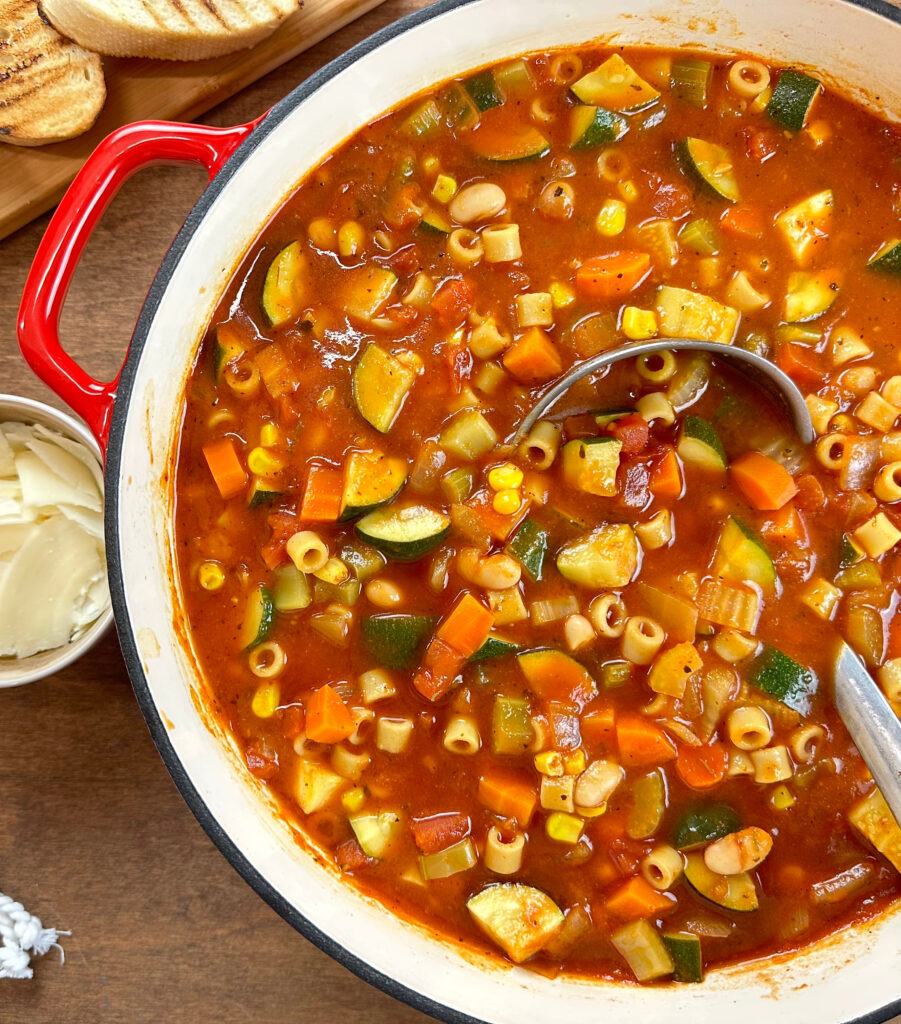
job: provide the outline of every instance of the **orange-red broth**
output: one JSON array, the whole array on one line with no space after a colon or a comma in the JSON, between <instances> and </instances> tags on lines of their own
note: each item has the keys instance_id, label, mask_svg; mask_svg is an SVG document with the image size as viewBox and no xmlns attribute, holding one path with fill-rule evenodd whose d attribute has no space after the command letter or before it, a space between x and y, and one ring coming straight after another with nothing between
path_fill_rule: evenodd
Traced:
<instances>
[{"instance_id":1,"label":"orange-red broth","mask_svg":"<svg viewBox=\"0 0 901 1024\"><path fill-rule=\"evenodd\" d=\"M816 99L815 130L789 134L730 92L725 80L731 62L716 58L706 110L679 101L666 91L650 110L630 117L630 132L615 146L633 186L623 235L604 238L594 222L602 202L625 194L621 183L598 175L598 150L570 151L566 123L570 90L551 75L552 54L529 58L531 89L482 116L493 132L528 122L535 97L552 119L539 122L552 150L537 160L492 165L472 157L469 140L485 127L416 139L401 127L415 103L361 130L306 178L261 234L232 278L189 379L178 465L176 527L185 609L213 708L242 744L249 768L278 792L286 815L345 868L348 880L403 916L419 919L458 942L496 952L471 918L465 900L486 886L511 880L492 873L482 863L444 880L412 881L419 855L409 822L451 812L466 819L448 839L471 836L480 851L491 824L514 830L478 800L479 777L500 763L539 783L533 754L494 756L490 746L494 695L528 695L541 722L560 712L557 746L617 760L616 743L581 740L578 715L599 708L641 715L654 697L639 666L627 684L600 691L583 709L536 699L511 656L466 667L448 694L431 703L412 687L413 672L394 672L398 694L371 707L376 716L411 717L416 725L402 755L377 750L370 727L354 750L372 755L359 782L366 810L396 809L405 823L384 859L362 858L340 798L307 817L296 804L296 776L305 707L313 691L329 683L350 706L361 706L356 679L375 665L360 643L360 619L385 612L360 594L344 641L329 640L311 625L329 601L277 618L270 636L286 652L286 669L276 678L278 711L263 719L251 707L261 681L252 674L238 638L249 594L272 582L271 564L294 529L312 528L336 555L354 539L353 524L303 523L298 514L311 459L339 467L353 449L375 449L406 460L413 471L402 498L448 511L439 478L466 460L443 455L435 443L462 389L473 386L482 364L466 347L467 311L490 315L516 336L515 296L559 282L570 288L580 261L624 248L642 249L636 227L651 219L672 218L678 228L698 216L717 224L729 205L695 188L673 161L672 143L691 134L728 147L743 200L760 229L747 236L719 229L718 264L683 248L670 267L655 256L649 276L634 292L603 303L580 297L555 309L549 335L564 367L624 337L609 325L626 304L649 309L661 282L721 297L732 273L743 268L774 301L740 321L739 344L753 332L802 387L852 412L862 397L833 362L829 338L841 325L853 325L874 353L861 363L885 380L897 369L898 283L867 270L866 261L898 227L898 132L829 90ZM670 910L651 918L661 928L699 933L706 966L791 949L882 910L901 893L899 874L853 832L845 812L872 784L829 699L829 667L835 633L848 632L853 609L866 608L879 633L868 656L873 667L895 652L891 631L898 563L894 549L877 560L883 584L844 595L830 623L799 601L812 578L837 576L842 539L876 509L870 487L848 491L806 451L794 476L813 479L792 502L803 522L800 541L780 539L777 513L754 510L727 476L685 466L683 496L665 502L648 492L649 466L675 438L681 414L672 428L653 423L647 448L622 458L615 498L581 494L565 483L558 464L538 477L528 512L550 536L544 583L521 582L524 603L571 593L583 614L596 592L569 583L554 570L553 552L600 521L643 523L663 507L673 510L674 541L643 555L638 579L686 596L686 574L707 574L718 532L728 513L738 515L762 537L780 578L780 598L765 600L756 636L813 670L822 681L805 720L825 728L813 758L786 783L794 805L776 811L773 787L739 775L701 792L683 784L672 762L630 768L603 815L588 819L577 844L559 843L544 834L548 811L538 808L528 828L523 866L514 878L544 891L567 913L579 907L577 938L536 954L532 966L620 980L634 977L609 940L622 922L606 910L606 899L672 831L686 808L709 801L733 806L744 825L757 824L772 833L774 848L755 873L759 910L730 914L677 882ZM457 268L444 239L397 212L398 166L411 160L413 198L441 211L431 194L437 175L499 183L509 200L499 220L519 223L523 256L516 262ZM780 342L780 299L794 266L772 221L790 203L829 186L837 196L831 229L818 246L812 266L836 268L839 298L813 325L822 337ZM714 363L708 386L688 411L715 423L730 459L788 437L785 420L739 376ZM415 352L424 366L388 434L376 432L355 410L350 373L371 340ZM204 444L230 436L244 464L266 423L278 427L281 499L249 509L246 493L222 501L201 453ZM377 576L396 585L403 598L393 611L445 617L463 591L485 595L461 577L452 558L442 587L433 553L408 565L390 560ZM264 275L274 255L298 238L309 260L308 304L298 321L273 329L260 309ZM238 396L211 372L217 326L229 324L245 341L235 380L275 344L286 357L290 379L276 399L264 385ZM396 318L395 329L375 329L345 315L340 299L347 269L368 261L395 269L400 281L384 315ZM521 381L504 372L492 393L475 392L500 439L509 435L546 381ZM639 841L626 835L634 781L654 770L666 780L666 811L654 836ZM571 405L618 406L661 387L640 379L630 362L571 394ZM398 302L421 271L438 282L466 277L472 293L443 318ZM441 745L445 723L458 711L473 716L483 747L472 757L449 752ZM563 620L536 627L527 620L499 631L524 647L567 647ZM811 886L862 864L863 884L832 902L813 901ZM622 659L619 640L599 637L573 655L599 679L607 662ZM575 198L569 219L546 216L538 197L552 178L573 186ZM762 702L772 713L775 743L784 743L801 718L746 690L744 703ZM348 222L360 224L364 241L355 256L339 256L337 229ZM704 705L696 683L693 698L663 709L691 729ZM660 53L635 50L625 55L640 74L659 82ZM491 500L486 471L507 459L493 450L475 461L475 491ZM212 561L225 575L220 589L204 589L198 575ZM719 663L710 635L695 640L706 670ZM633 584L619 589L631 614L643 611ZM437 555L470 543L454 528ZM600 64L606 52L578 51L586 71ZM336 229L332 241L311 227L323 217ZM329 747L308 743L306 756L328 760ZM875 433L852 418L845 432ZM568 423L575 436L586 428L584 419ZM714 737L727 739L723 714Z\"/></svg>"}]
</instances>

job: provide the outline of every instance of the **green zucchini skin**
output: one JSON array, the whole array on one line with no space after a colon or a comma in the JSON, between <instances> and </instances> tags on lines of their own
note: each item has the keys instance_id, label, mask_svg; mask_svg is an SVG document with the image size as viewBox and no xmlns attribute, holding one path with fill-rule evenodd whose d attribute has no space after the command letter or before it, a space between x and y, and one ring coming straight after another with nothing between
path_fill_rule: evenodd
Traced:
<instances>
[{"instance_id":1,"label":"green zucchini skin","mask_svg":"<svg viewBox=\"0 0 901 1024\"><path fill-rule=\"evenodd\" d=\"M716 429L707 421L697 416L685 416L677 448L678 455L686 462L705 469L718 470L725 470L727 463L726 453Z\"/></svg>"},{"instance_id":2,"label":"green zucchini skin","mask_svg":"<svg viewBox=\"0 0 901 1024\"><path fill-rule=\"evenodd\" d=\"M275 604L270 590L266 587L260 587L254 593L249 600L241 632L242 640L242 649L246 652L251 650L267 639L274 625L276 614Z\"/></svg>"},{"instance_id":3,"label":"green zucchini skin","mask_svg":"<svg viewBox=\"0 0 901 1024\"><path fill-rule=\"evenodd\" d=\"M492 71L486 70L475 75L465 81L463 85L480 113L503 104L505 100Z\"/></svg>"},{"instance_id":4,"label":"green zucchini skin","mask_svg":"<svg viewBox=\"0 0 901 1024\"><path fill-rule=\"evenodd\" d=\"M738 186L731 170L717 172L717 168L729 164L729 155L723 147L705 140L691 137L680 140L675 144L674 151L677 162L688 178L692 180L707 194L731 203L737 201L739 197Z\"/></svg>"},{"instance_id":5,"label":"green zucchini skin","mask_svg":"<svg viewBox=\"0 0 901 1024\"><path fill-rule=\"evenodd\" d=\"M617 141L625 135L629 127L627 118L601 107L586 106L574 107L571 114L571 135L570 148L574 150L592 149Z\"/></svg>"},{"instance_id":6,"label":"green zucchini skin","mask_svg":"<svg viewBox=\"0 0 901 1024\"><path fill-rule=\"evenodd\" d=\"M518 561L531 581L538 583L544 579L544 565L548 547L548 533L532 519L527 517L520 526L507 546L507 552Z\"/></svg>"},{"instance_id":7,"label":"green zucchini skin","mask_svg":"<svg viewBox=\"0 0 901 1024\"><path fill-rule=\"evenodd\" d=\"M475 662L497 658L517 653L521 650L521 646L496 635L489 635L482 645L470 658L469 662Z\"/></svg>"},{"instance_id":8,"label":"green zucchini skin","mask_svg":"<svg viewBox=\"0 0 901 1024\"><path fill-rule=\"evenodd\" d=\"M749 680L757 689L803 715L807 715L810 710L812 698L818 689L818 680L815 674L775 647L767 646L751 665Z\"/></svg>"},{"instance_id":9,"label":"green zucchini skin","mask_svg":"<svg viewBox=\"0 0 901 1024\"><path fill-rule=\"evenodd\" d=\"M872 270L886 275L901 278L901 239L883 248L867 263L867 267Z\"/></svg>"},{"instance_id":10,"label":"green zucchini skin","mask_svg":"<svg viewBox=\"0 0 901 1024\"><path fill-rule=\"evenodd\" d=\"M249 507L254 508L278 499L283 496L283 492L278 490L270 482L260 479L256 479L253 484L250 493L248 501Z\"/></svg>"},{"instance_id":11,"label":"green zucchini skin","mask_svg":"<svg viewBox=\"0 0 901 1024\"><path fill-rule=\"evenodd\" d=\"M737 813L731 806L724 804L703 804L691 808L684 813L677 823L673 839L675 847L683 851L691 851L741 829L741 821Z\"/></svg>"},{"instance_id":12,"label":"green zucchini skin","mask_svg":"<svg viewBox=\"0 0 901 1024\"><path fill-rule=\"evenodd\" d=\"M384 506L365 516L356 523L356 531L361 539L375 547L388 557L398 561L413 561L425 555L443 541L450 529L450 521L447 516L423 506L415 506L400 509Z\"/></svg>"},{"instance_id":13,"label":"green zucchini skin","mask_svg":"<svg viewBox=\"0 0 901 1024\"><path fill-rule=\"evenodd\" d=\"M734 912L748 912L758 909L758 896L753 878L747 873L726 876L718 875L708 869L701 852L688 853L685 871L685 879L694 890L707 899L716 904Z\"/></svg>"},{"instance_id":14,"label":"green zucchini skin","mask_svg":"<svg viewBox=\"0 0 901 1024\"><path fill-rule=\"evenodd\" d=\"M417 665L423 645L436 626L438 619L432 616L397 614L372 615L361 622L361 634L365 650L378 664L386 668L398 670L410 670Z\"/></svg>"},{"instance_id":15,"label":"green zucchini skin","mask_svg":"<svg viewBox=\"0 0 901 1024\"><path fill-rule=\"evenodd\" d=\"M699 983L703 981L703 965L701 945L699 936L688 933L663 933L662 938L669 952L674 964L673 980L682 983Z\"/></svg>"},{"instance_id":16,"label":"green zucchini skin","mask_svg":"<svg viewBox=\"0 0 901 1024\"><path fill-rule=\"evenodd\" d=\"M767 115L780 126L791 132L796 133L802 130L814 101L821 88L821 82L801 72L791 69L785 69L780 75L766 108Z\"/></svg>"}]
</instances>

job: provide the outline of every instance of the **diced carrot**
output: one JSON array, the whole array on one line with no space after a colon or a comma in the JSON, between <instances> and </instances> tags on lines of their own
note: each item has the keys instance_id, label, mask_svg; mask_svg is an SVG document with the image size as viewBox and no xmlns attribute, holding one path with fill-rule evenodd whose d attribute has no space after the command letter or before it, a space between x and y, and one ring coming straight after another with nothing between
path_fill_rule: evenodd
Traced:
<instances>
[{"instance_id":1,"label":"diced carrot","mask_svg":"<svg viewBox=\"0 0 901 1024\"><path fill-rule=\"evenodd\" d=\"M651 259L647 253L633 250L623 250L587 260L576 271L576 289L584 298L602 301L615 299L636 289L651 271Z\"/></svg>"},{"instance_id":2,"label":"diced carrot","mask_svg":"<svg viewBox=\"0 0 901 1024\"><path fill-rule=\"evenodd\" d=\"M721 217L719 223L722 230L731 235L757 239L763 237L764 225L761 215L756 209L744 206L731 206Z\"/></svg>"},{"instance_id":3,"label":"diced carrot","mask_svg":"<svg viewBox=\"0 0 901 1024\"><path fill-rule=\"evenodd\" d=\"M596 748L602 746L608 749L614 748L616 741L615 720L616 716L615 709L611 706L600 708L594 708L583 713L581 717L581 729L582 739L589 748Z\"/></svg>"},{"instance_id":4,"label":"diced carrot","mask_svg":"<svg viewBox=\"0 0 901 1024\"><path fill-rule=\"evenodd\" d=\"M241 493L246 486L247 474L238 457L232 439L224 438L204 445L202 451L222 499L229 499Z\"/></svg>"},{"instance_id":5,"label":"diced carrot","mask_svg":"<svg viewBox=\"0 0 901 1024\"><path fill-rule=\"evenodd\" d=\"M716 785L724 779L728 764L728 753L724 744L717 740L710 744L697 747L685 745L681 746L676 761L676 771L683 782L688 786L695 789L706 789Z\"/></svg>"},{"instance_id":6,"label":"diced carrot","mask_svg":"<svg viewBox=\"0 0 901 1024\"><path fill-rule=\"evenodd\" d=\"M415 844L424 855L434 853L461 840L469 834L471 827L470 816L457 812L449 812L411 820L411 830Z\"/></svg>"},{"instance_id":7,"label":"diced carrot","mask_svg":"<svg viewBox=\"0 0 901 1024\"><path fill-rule=\"evenodd\" d=\"M822 376L822 370L816 365L815 354L810 352L791 342L784 342L778 345L775 360L777 366L790 376L795 383L803 386L810 387L821 382Z\"/></svg>"},{"instance_id":8,"label":"diced carrot","mask_svg":"<svg viewBox=\"0 0 901 1024\"><path fill-rule=\"evenodd\" d=\"M516 820L521 827L528 827L537 803L537 792L532 782L525 776L509 771L491 768L480 777L478 789L478 798L481 803L499 815Z\"/></svg>"},{"instance_id":9,"label":"diced carrot","mask_svg":"<svg viewBox=\"0 0 901 1024\"><path fill-rule=\"evenodd\" d=\"M529 329L514 342L505 352L502 360L505 368L518 379L525 382L546 381L562 373L562 360L559 352L547 333L537 326Z\"/></svg>"},{"instance_id":10,"label":"diced carrot","mask_svg":"<svg viewBox=\"0 0 901 1024\"><path fill-rule=\"evenodd\" d=\"M293 512L285 511L278 511L269 515L267 521L272 532L270 537L261 550L261 556L268 569L273 569L287 560L286 546L288 539L298 531L298 518Z\"/></svg>"},{"instance_id":11,"label":"diced carrot","mask_svg":"<svg viewBox=\"0 0 901 1024\"><path fill-rule=\"evenodd\" d=\"M796 483L785 467L774 459L759 452L748 452L737 459L730 465L730 474L734 483L753 507L762 511L782 509L797 493L798 489Z\"/></svg>"},{"instance_id":12,"label":"diced carrot","mask_svg":"<svg viewBox=\"0 0 901 1024\"><path fill-rule=\"evenodd\" d=\"M805 512L815 514L821 511L826 503L826 496L820 481L813 475L809 473L800 475L796 480L798 491L796 506Z\"/></svg>"},{"instance_id":13,"label":"diced carrot","mask_svg":"<svg viewBox=\"0 0 901 1024\"><path fill-rule=\"evenodd\" d=\"M563 422L565 435L567 439L573 439L598 435L598 427L594 417L590 414L580 414L566 417Z\"/></svg>"},{"instance_id":14,"label":"diced carrot","mask_svg":"<svg viewBox=\"0 0 901 1024\"><path fill-rule=\"evenodd\" d=\"M326 684L313 692L306 700L305 724L306 734L311 741L331 744L339 742L353 733L355 727L350 711L341 698L332 687Z\"/></svg>"},{"instance_id":15,"label":"diced carrot","mask_svg":"<svg viewBox=\"0 0 901 1024\"><path fill-rule=\"evenodd\" d=\"M616 732L621 762L627 767L638 767L646 765L658 765L674 759L676 755L676 749L673 743L659 727L639 716L621 714L616 717Z\"/></svg>"},{"instance_id":16,"label":"diced carrot","mask_svg":"<svg viewBox=\"0 0 901 1024\"><path fill-rule=\"evenodd\" d=\"M665 453L652 464L649 480L649 489L654 496L665 500L681 498L683 490L683 479L679 460L674 449L668 448Z\"/></svg>"},{"instance_id":17,"label":"diced carrot","mask_svg":"<svg viewBox=\"0 0 901 1024\"><path fill-rule=\"evenodd\" d=\"M507 539L526 511L526 506L525 502L516 516L497 512L493 507L494 492L484 487L464 503L465 509L473 514L476 520L473 525L481 528L480 532L486 533L496 540L503 542ZM473 539L477 546L481 546L481 542L474 535Z\"/></svg>"},{"instance_id":18,"label":"diced carrot","mask_svg":"<svg viewBox=\"0 0 901 1024\"><path fill-rule=\"evenodd\" d=\"M490 632L494 622L494 615L470 593L464 593L445 620L439 626L436 635L464 658L468 658L480 648Z\"/></svg>"},{"instance_id":19,"label":"diced carrot","mask_svg":"<svg viewBox=\"0 0 901 1024\"><path fill-rule=\"evenodd\" d=\"M454 278L446 281L439 287L432 297L431 304L440 324L444 327L458 327L471 308L475 297L475 286L466 279Z\"/></svg>"},{"instance_id":20,"label":"diced carrot","mask_svg":"<svg viewBox=\"0 0 901 1024\"><path fill-rule=\"evenodd\" d=\"M649 435L649 425L639 414L631 414L610 423L606 429L606 433L619 440L622 445L623 454L636 454L644 450L648 443Z\"/></svg>"},{"instance_id":21,"label":"diced carrot","mask_svg":"<svg viewBox=\"0 0 901 1024\"><path fill-rule=\"evenodd\" d=\"M309 521L334 522L340 516L343 488L343 471L339 469L319 463L310 464L300 515L301 519Z\"/></svg>"},{"instance_id":22,"label":"diced carrot","mask_svg":"<svg viewBox=\"0 0 901 1024\"><path fill-rule=\"evenodd\" d=\"M426 650L422 668L415 675L413 681L414 688L428 700L437 701L449 691L455 679L465 665L466 657L436 635L430 642Z\"/></svg>"},{"instance_id":23,"label":"diced carrot","mask_svg":"<svg viewBox=\"0 0 901 1024\"><path fill-rule=\"evenodd\" d=\"M619 887L606 901L606 908L608 912L625 921L652 917L675 908L675 900L669 895L654 889L642 876L635 876Z\"/></svg>"}]
</instances>

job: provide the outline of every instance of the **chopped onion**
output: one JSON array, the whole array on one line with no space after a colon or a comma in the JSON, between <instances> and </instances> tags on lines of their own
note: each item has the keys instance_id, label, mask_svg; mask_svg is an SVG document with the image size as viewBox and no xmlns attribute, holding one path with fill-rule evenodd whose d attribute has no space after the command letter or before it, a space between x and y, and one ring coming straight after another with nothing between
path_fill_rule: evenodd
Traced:
<instances>
[{"instance_id":1,"label":"chopped onion","mask_svg":"<svg viewBox=\"0 0 901 1024\"><path fill-rule=\"evenodd\" d=\"M101 615L109 604L103 537L102 474L96 460L85 447L46 428L13 422L0 424L0 656L24 657L69 643Z\"/></svg>"}]
</instances>

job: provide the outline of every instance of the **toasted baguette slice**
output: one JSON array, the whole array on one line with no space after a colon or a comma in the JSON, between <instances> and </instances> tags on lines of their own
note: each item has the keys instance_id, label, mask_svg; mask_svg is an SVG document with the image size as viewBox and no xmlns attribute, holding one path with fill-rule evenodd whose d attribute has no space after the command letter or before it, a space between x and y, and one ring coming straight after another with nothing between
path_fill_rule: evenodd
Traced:
<instances>
[{"instance_id":1,"label":"toasted baguette slice","mask_svg":"<svg viewBox=\"0 0 901 1024\"><path fill-rule=\"evenodd\" d=\"M87 48L109 55L174 60L193 60L210 58L252 46L273 32L278 25L299 6L300 0L40 0L43 12L60 32Z\"/></svg>"},{"instance_id":2,"label":"toasted baguette slice","mask_svg":"<svg viewBox=\"0 0 901 1024\"><path fill-rule=\"evenodd\" d=\"M106 94L101 58L64 38L42 18L36 0L0 0L0 141L23 146L37 146L73 137L86 131L95 121L103 105Z\"/></svg>"}]
</instances>

